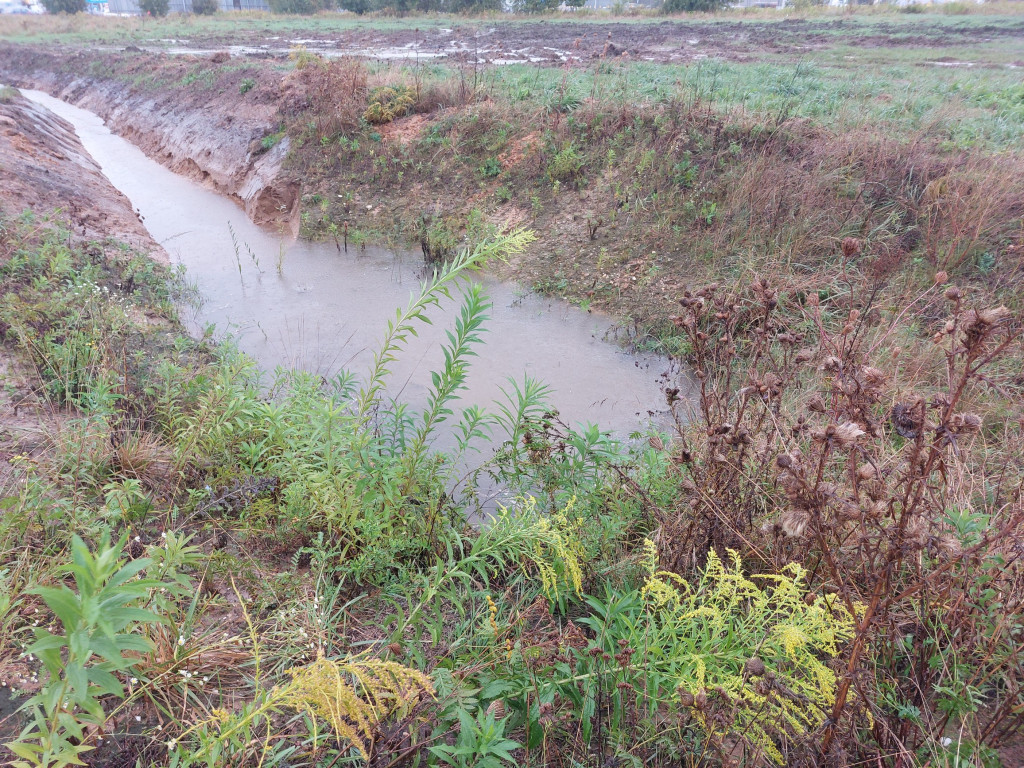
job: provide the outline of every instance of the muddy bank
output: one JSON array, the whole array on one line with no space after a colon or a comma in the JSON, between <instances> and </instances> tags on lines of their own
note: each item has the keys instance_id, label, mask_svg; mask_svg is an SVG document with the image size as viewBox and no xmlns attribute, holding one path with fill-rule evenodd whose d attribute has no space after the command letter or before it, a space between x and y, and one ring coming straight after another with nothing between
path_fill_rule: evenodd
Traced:
<instances>
[{"instance_id":1,"label":"muddy bank","mask_svg":"<svg viewBox=\"0 0 1024 768\"><path fill-rule=\"evenodd\" d=\"M0 198L0 208L6 216L15 216L28 209L42 214L59 208L71 224L74 236L87 240L103 240L111 236L149 253L158 260L166 261L166 255L153 241L133 210L130 201L107 180L99 166L83 148L71 125L47 110L8 90L0 104L0 186L5 192Z\"/></svg>"},{"instance_id":2,"label":"muddy bank","mask_svg":"<svg viewBox=\"0 0 1024 768\"><path fill-rule=\"evenodd\" d=\"M206 98L190 99L188 89L171 91L139 76L135 88L129 83L86 74L105 67L85 54L59 55L8 48L0 51L0 79L17 86L37 89L100 115L114 132L127 138L165 166L235 200L252 220L260 224L273 224L297 234L299 221L299 184L282 178L281 167L290 147L287 137L272 143L263 140L281 123L276 98L262 99L257 92L247 99L239 92L220 94L215 105Z\"/></svg>"}]
</instances>

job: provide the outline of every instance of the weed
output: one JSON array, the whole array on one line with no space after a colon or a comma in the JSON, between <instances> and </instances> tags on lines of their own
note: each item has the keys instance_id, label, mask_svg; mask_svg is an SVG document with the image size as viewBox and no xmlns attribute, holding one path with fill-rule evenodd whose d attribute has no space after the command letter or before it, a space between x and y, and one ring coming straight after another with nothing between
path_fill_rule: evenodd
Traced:
<instances>
[{"instance_id":1,"label":"weed","mask_svg":"<svg viewBox=\"0 0 1024 768\"><path fill-rule=\"evenodd\" d=\"M568 143L555 153L547 167L547 174L552 183L563 183L576 182L582 172L583 166L582 158L573 143Z\"/></svg>"},{"instance_id":2,"label":"weed","mask_svg":"<svg viewBox=\"0 0 1024 768\"><path fill-rule=\"evenodd\" d=\"M368 123L376 125L385 124L405 115L414 104L414 97L411 89L405 86L382 86L371 91L369 95L369 103L363 116Z\"/></svg>"},{"instance_id":3,"label":"weed","mask_svg":"<svg viewBox=\"0 0 1024 768\"><path fill-rule=\"evenodd\" d=\"M151 642L137 632L140 627L161 621L160 615L145 607L156 588L182 590L182 585L137 577L153 562L143 557L126 564L119 560L127 535L113 546L105 536L94 554L78 536L73 537L71 547L73 563L70 567L78 592L65 587L37 587L31 592L40 595L64 628L61 635L37 628L35 641L27 651L38 657L51 677L39 693L27 700L23 707L31 712L32 721L14 742L5 745L21 759L13 763L18 767L74 764L91 747L85 744L85 727L101 727L106 719L99 697L104 696L125 697L124 687L114 674L130 671L136 662L128 653L144 653L152 648Z\"/></svg>"}]
</instances>

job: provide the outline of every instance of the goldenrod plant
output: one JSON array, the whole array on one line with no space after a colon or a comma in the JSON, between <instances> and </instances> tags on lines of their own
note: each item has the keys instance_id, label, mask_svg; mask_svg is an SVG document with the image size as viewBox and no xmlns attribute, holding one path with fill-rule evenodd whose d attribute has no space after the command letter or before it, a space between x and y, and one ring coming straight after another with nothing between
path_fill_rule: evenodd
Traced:
<instances>
[{"instance_id":1,"label":"goldenrod plant","mask_svg":"<svg viewBox=\"0 0 1024 768\"><path fill-rule=\"evenodd\" d=\"M434 690L429 678L421 672L394 662L370 658L335 660L320 658L312 664L288 671L292 679L280 690L283 703L300 711L306 711L326 722L332 729L337 738L349 742L364 759L369 759L369 747L379 722L396 711L417 701L421 695L432 695Z\"/></svg>"},{"instance_id":2,"label":"goldenrod plant","mask_svg":"<svg viewBox=\"0 0 1024 768\"><path fill-rule=\"evenodd\" d=\"M828 666L854 634L854 618L835 595L809 595L804 568L792 562L782 573L746 576L738 552L729 551L725 562L711 550L701 579L692 585L674 573L657 570L656 546L646 542L648 577L641 591L647 619L626 636L641 678L657 668L675 688L680 703L708 735L722 743L727 736L745 741L755 755L762 754L781 766L786 760L776 745L782 736L798 741L822 726L836 700L836 672ZM620 628L600 625L599 641Z\"/></svg>"}]
</instances>

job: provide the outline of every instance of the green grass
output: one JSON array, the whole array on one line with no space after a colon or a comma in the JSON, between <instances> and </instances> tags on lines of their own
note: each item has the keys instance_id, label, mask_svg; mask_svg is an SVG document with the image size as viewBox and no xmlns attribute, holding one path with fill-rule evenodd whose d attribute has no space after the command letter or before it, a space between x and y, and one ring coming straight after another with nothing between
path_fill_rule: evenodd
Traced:
<instances>
[{"instance_id":1,"label":"green grass","mask_svg":"<svg viewBox=\"0 0 1024 768\"><path fill-rule=\"evenodd\" d=\"M860 66L855 62L839 63L818 55L795 63L774 62L751 64L709 59L690 66L637 63L565 71L514 64L485 71L483 81L496 100L554 105L567 101L577 103L590 97L634 104L669 102L678 98L714 102L719 108L737 108L769 118L807 118L831 127L847 128L868 125L896 133L908 133L931 129L957 147L980 146L1001 149L1017 147L1024 136L1024 91L1018 70L1006 68L959 68L928 65L924 53L901 63Z\"/></svg>"}]
</instances>

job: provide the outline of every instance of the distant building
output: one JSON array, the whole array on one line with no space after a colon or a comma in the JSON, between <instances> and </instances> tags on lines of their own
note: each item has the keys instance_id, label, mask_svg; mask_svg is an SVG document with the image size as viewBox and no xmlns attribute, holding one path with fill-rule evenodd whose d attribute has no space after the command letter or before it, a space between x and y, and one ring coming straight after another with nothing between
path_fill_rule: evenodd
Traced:
<instances>
[{"instance_id":1,"label":"distant building","mask_svg":"<svg viewBox=\"0 0 1024 768\"><path fill-rule=\"evenodd\" d=\"M40 14L45 12L41 4L32 0L0 0L0 14Z\"/></svg>"}]
</instances>

